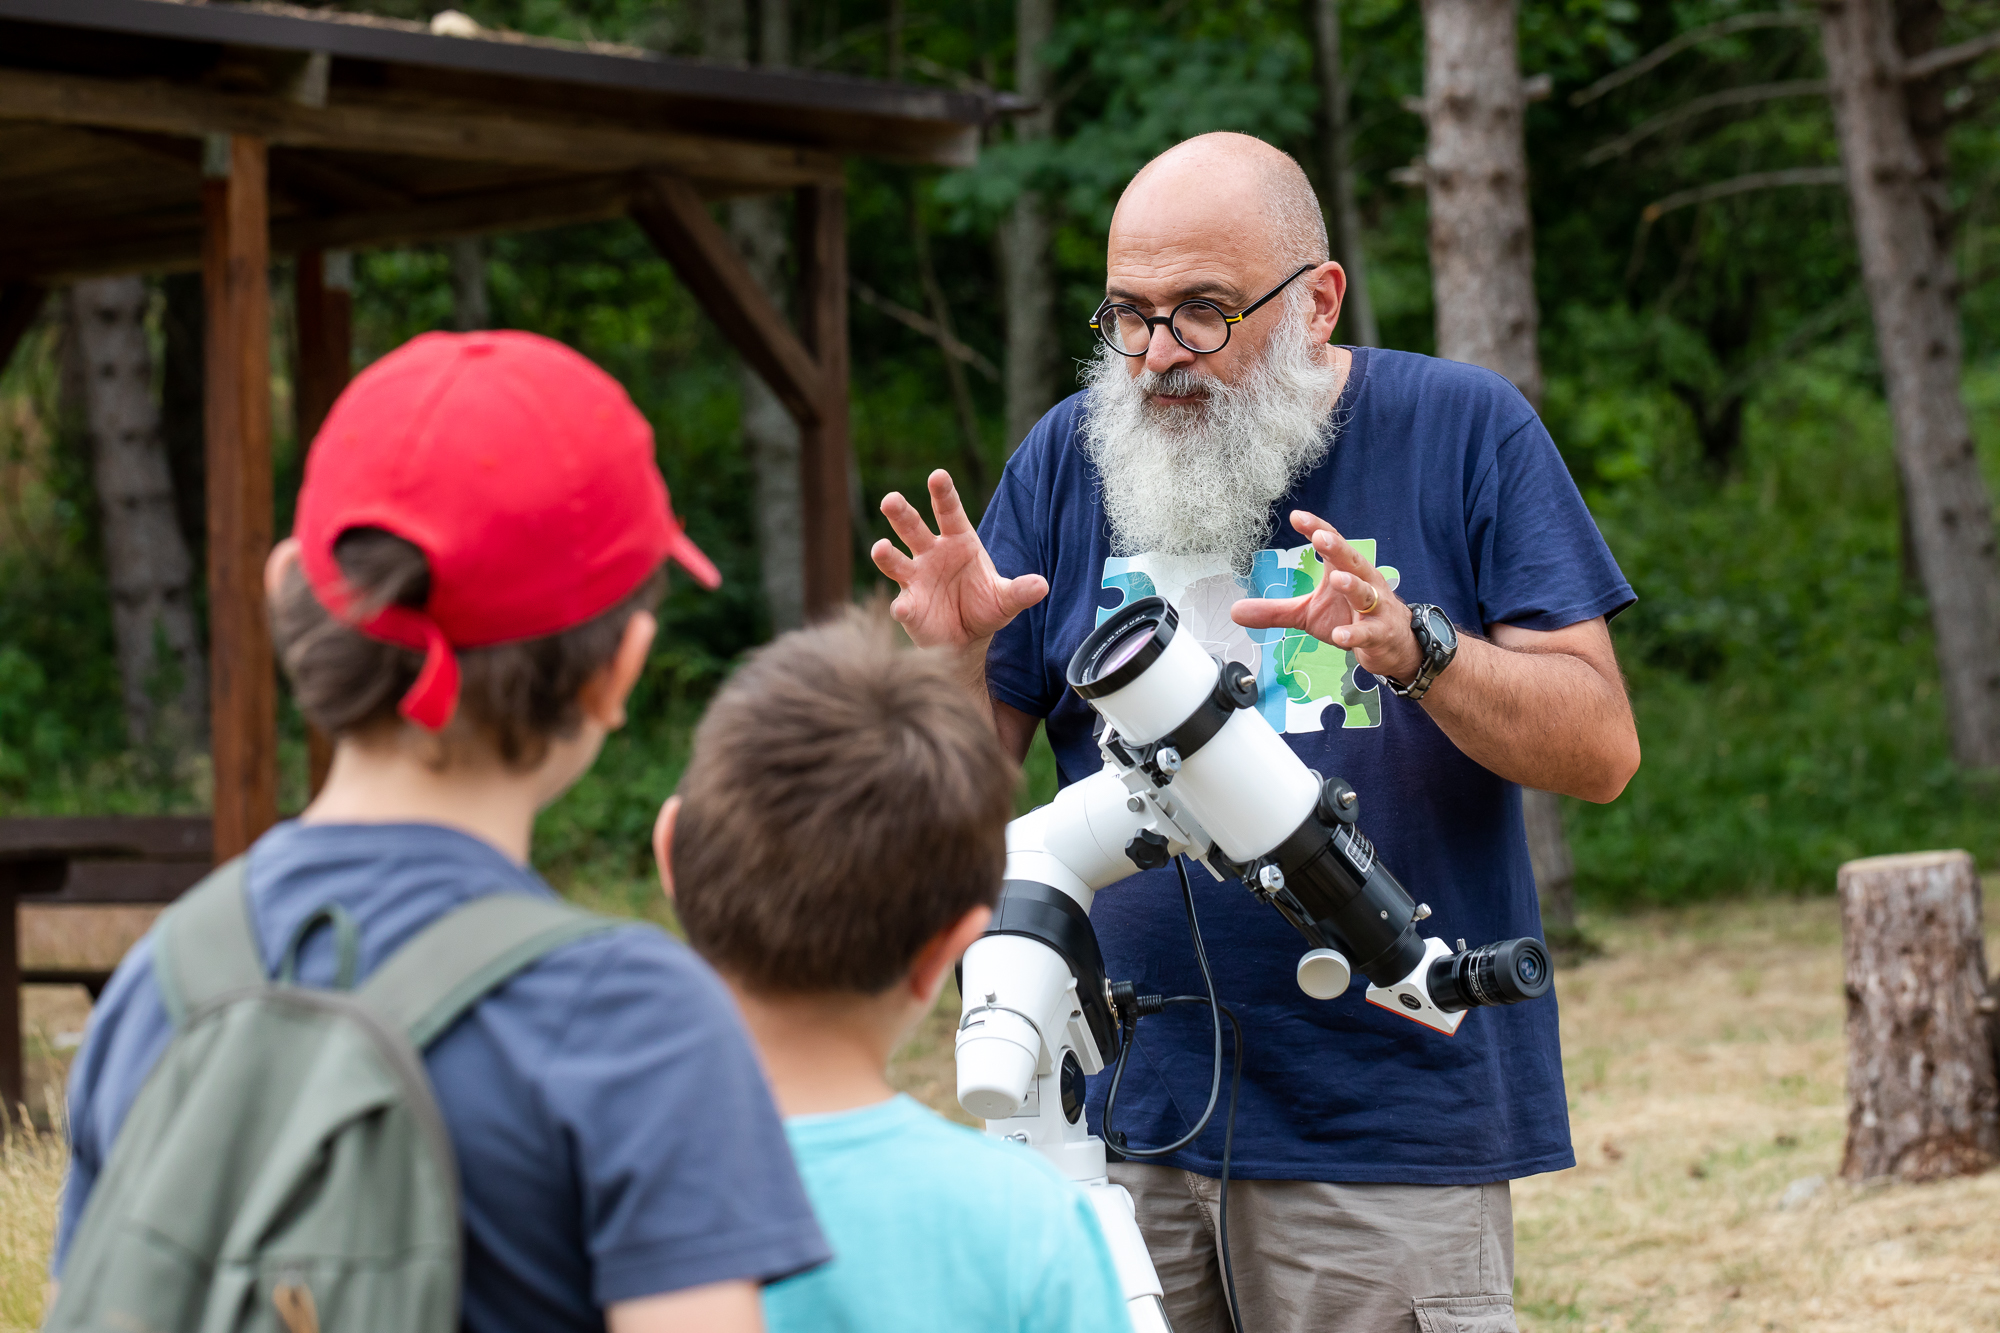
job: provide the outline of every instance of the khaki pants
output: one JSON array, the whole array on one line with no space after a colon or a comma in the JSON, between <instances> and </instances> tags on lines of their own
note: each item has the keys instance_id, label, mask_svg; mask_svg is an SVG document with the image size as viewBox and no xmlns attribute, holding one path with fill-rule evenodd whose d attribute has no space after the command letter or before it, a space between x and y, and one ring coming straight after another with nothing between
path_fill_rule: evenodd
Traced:
<instances>
[{"instance_id":1,"label":"khaki pants","mask_svg":"<svg viewBox=\"0 0 2000 1333\"><path fill-rule=\"evenodd\" d=\"M1235 1286L1245 1333L1517 1333L1512 1302L1513 1236L1509 1185L1441 1186L1231 1180L1229 1219ZM1171 1167L1122 1162L1110 1165L1110 1177L1133 1194L1141 1229L1161 1280L1174 1333L1231 1333L1217 1256L1219 1181Z\"/></svg>"}]
</instances>

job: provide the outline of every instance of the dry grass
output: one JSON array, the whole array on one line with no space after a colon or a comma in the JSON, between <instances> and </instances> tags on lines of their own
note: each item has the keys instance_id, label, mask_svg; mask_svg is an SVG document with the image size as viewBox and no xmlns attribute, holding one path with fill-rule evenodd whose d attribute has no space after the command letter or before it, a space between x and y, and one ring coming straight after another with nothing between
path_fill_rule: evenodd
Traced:
<instances>
[{"instance_id":1,"label":"dry grass","mask_svg":"<svg viewBox=\"0 0 2000 1333\"><path fill-rule=\"evenodd\" d=\"M1524 1330L1817 1330L1886 1333L2000 1328L2000 1172L1931 1186L1850 1187L1835 1180L1844 1125L1842 1018L1837 910L1831 900L1779 900L1587 922L1607 954L1558 975L1577 1168L1516 1185L1518 1298ZM16 1128L0 1150L0 1333L36 1326L62 1163L59 1139ZM950 1059L957 998L951 992L891 1067L896 1085L957 1118ZM64 1063L60 1037L82 1025L81 991L35 989L27 994L33 1079L58 1080Z\"/></svg>"},{"instance_id":2,"label":"dry grass","mask_svg":"<svg viewBox=\"0 0 2000 1333\"><path fill-rule=\"evenodd\" d=\"M1830 900L1769 902L1591 923L1609 955L1558 976L1577 1167L1516 1186L1519 1292L1524 1328L1631 1330L1867 1330L1878 1333L2000 1328L2000 1172L1929 1186L1852 1187L1836 1181L1844 1128L1844 1050L1837 906Z\"/></svg>"},{"instance_id":3,"label":"dry grass","mask_svg":"<svg viewBox=\"0 0 2000 1333\"><path fill-rule=\"evenodd\" d=\"M37 1129L20 1119L0 1130L0 1331L33 1330L41 1323L46 1285L46 1262L54 1231L55 1205L66 1158L61 1134Z\"/></svg>"}]
</instances>

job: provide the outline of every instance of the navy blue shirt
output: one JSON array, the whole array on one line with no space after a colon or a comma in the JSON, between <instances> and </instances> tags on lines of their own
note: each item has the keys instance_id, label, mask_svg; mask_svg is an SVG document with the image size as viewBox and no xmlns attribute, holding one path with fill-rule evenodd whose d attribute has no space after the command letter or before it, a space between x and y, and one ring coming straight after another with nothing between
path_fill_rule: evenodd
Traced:
<instances>
[{"instance_id":1,"label":"navy blue shirt","mask_svg":"<svg viewBox=\"0 0 2000 1333\"><path fill-rule=\"evenodd\" d=\"M468 1330L603 1329L602 1306L724 1280L774 1281L832 1257L814 1219L748 1037L726 989L688 949L656 928L635 924L564 945L494 991L424 1051L425 1063L458 1158L465 1245L462 1324ZM285 825L268 832L251 850L248 871L257 939L273 972L290 935L317 907L338 902L359 925L362 978L430 922L468 901L496 892L551 894L544 881L485 842L435 825ZM55 1272L126 1114L173 1033L154 979L150 936L127 955L96 1006L69 1085L72 1164L62 1200ZM319 930L301 951L300 983L330 986L336 967L331 931Z\"/></svg>"},{"instance_id":2,"label":"navy blue shirt","mask_svg":"<svg viewBox=\"0 0 2000 1333\"><path fill-rule=\"evenodd\" d=\"M1204 562L1113 556L1095 469L1075 440L1086 399L1078 394L1051 410L1014 455L979 530L1001 575L1043 574L1051 593L995 637L987 665L993 697L1046 722L1064 784L1099 770L1093 711L1064 686L1064 667L1084 636L1117 606L1157 592L1211 653L1254 667L1261 691L1259 711L1312 770L1350 780L1360 795L1360 822L1394 875L1435 913L1420 931L1475 943L1542 933L1517 788L1464 756L1418 705L1392 695L1347 653L1294 630L1242 630L1228 616L1238 598L1302 594L1320 581L1320 561L1286 519L1298 507L1327 519L1385 573L1406 601L1439 604L1457 624L1482 632L1496 622L1545 631L1616 613L1634 599L1542 424L1512 384L1486 370L1406 353L1352 348L1353 366L1333 419L1340 429L1328 457L1274 507L1269 543L1244 575ZM1334 1002L1309 999L1294 981L1303 939L1234 880L1219 884L1195 867L1195 898L1220 997L1243 1020L1247 1045L1231 1172L1249 1178L1456 1184L1509 1179L1572 1165L1554 994L1519 1006L1473 1010L1449 1037L1364 1003L1365 978ZM1206 1007L1180 1005L1142 1022L1118 1102L1116 1128L1140 1148L1180 1138L1200 1115L1210 1084L1212 1050ZM1138 874L1099 893L1091 914L1111 975L1166 994L1203 994L1173 869ZM1219 1112L1203 1137L1169 1163L1214 1176L1219 1172L1224 1120ZM1090 1080L1089 1116L1098 1132L1109 1072Z\"/></svg>"}]
</instances>

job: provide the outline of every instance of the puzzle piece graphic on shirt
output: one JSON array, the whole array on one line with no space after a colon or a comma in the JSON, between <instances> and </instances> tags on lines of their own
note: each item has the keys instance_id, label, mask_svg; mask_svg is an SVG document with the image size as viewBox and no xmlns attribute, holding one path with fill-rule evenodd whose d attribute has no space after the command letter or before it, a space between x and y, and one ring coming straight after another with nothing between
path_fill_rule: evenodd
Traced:
<instances>
[{"instance_id":1,"label":"puzzle piece graphic on shirt","mask_svg":"<svg viewBox=\"0 0 2000 1333\"><path fill-rule=\"evenodd\" d=\"M1325 730L1327 705L1339 701L1343 729L1381 725L1380 688L1374 682L1363 688L1357 680L1358 662L1351 652L1331 646L1300 630L1247 630L1235 624L1228 612L1243 597L1283 598L1308 594L1318 587L1326 570L1311 546L1257 551L1247 575L1234 574L1212 561L1173 559L1149 553L1105 560L1102 586L1121 594L1117 606L1098 609L1097 624L1120 608L1146 596L1163 595L1174 606L1183 626L1211 653L1250 666L1260 686L1259 713L1277 731L1299 733ZM1363 558L1373 563L1377 544L1373 538L1351 542ZM1393 590L1401 580L1394 567L1380 567L1386 581Z\"/></svg>"}]
</instances>

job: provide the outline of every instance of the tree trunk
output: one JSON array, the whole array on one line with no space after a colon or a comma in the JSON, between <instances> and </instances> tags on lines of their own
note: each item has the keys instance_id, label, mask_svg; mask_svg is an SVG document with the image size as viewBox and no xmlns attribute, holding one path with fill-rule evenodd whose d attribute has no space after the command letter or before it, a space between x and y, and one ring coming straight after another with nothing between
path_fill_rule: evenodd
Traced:
<instances>
[{"instance_id":1,"label":"tree trunk","mask_svg":"<svg viewBox=\"0 0 2000 1333\"><path fill-rule=\"evenodd\" d=\"M746 364L739 371L742 431L754 478L754 515L761 583L773 633L781 633L805 624L801 435L797 424L765 381ZM754 275L782 311L791 307L786 269L790 245L788 223L779 198L760 197L731 200L726 209L727 226ZM711 59L747 64L750 51L750 11L746 0L707 0L704 13L704 53ZM760 64L781 67L790 61L790 23L785 0L758 0L756 37Z\"/></svg>"},{"instance_id":2,"label":"tree trunk","mask_svg":"<svg viewBox=\"0 0 2000 1333\"><path fill-rule=\"evenodd\" d=\"M1321 97L1321 160L1327 198L1324 206L1333 258L1342 264L1348 280L1341 325L1352 345L1379 346L1379 336L1368 285L1350 155L1347 88L1341 54L1340 0L1308 0L1314 30L1316 65Z\"/></svg>"},{"instance_id":3,"label":"tree trunk","mask_svg":"<svg viewBox=\"0 0 2000 1333\"><path fill-rule=\"evenodd\" d=\"M485 245L480 237L467 237L450 242L448 248L450 258L453 294L452 329L461 332L490 328L491 320Z\"/></svg>"},{"instance_id":4,"label":"tree trunk","mask_svg":"<svg viewBox=\"0 0 2000 1333\"><path fill-rule=\"evenodd\" d=\"M163 277L161 423L180 529L195 570L206 569L205 317L202 275L197 272Z\"/></svg>"},{"instance_id":5,"label":"tree trunk","mask_svg":"<svg viewBox=\"0 0 2000 1333\"><path fill-rule=\"evenodd\" d=\"M1963 767L2000 767L2000 587L1990 497L1980 469L1961 392L1962 348L1946 169L1937 134L1925 134L1927 88L1906 88L1899 74L1904 59L1935 43L1934 3L1891 6L1888 0L1834 0L1821 6L1823 44L1855 229L1892 416L1917 569L1927 593L1954 757ZM1909 49L1898 44L1898 20Z\"/></svg>"},{"instance_id":6,"label":"tree trunk","mask_svg":"<svg viewBox=\"0 0 2000 1333\"><path fill-rule=\"evenodd\" d=\"M79 282L68 295L96 491L100 508L116 648L128 734L134 746L176 755L197 749L205 727L208 680L191 601L192 562L176 516L172 481L153 388L152 358L144 321L151 294L143 277L122 277Z\"/></svg>"},{"instance_id":7,"label":"tree trunk","mask_svg":"<svg viewBox=\"0 0 2000 1333\"><path fill-rule=\"evenodd\" d=\"M1428 129L1426 168L1438 356L1486 367L1507 377L1538 408L1542 382L1536 337L1538 324L1523 123L1525 101L1518 63L1515 0L1425 0L1426 59L1425 113ZM1545 927L1554 936L1575 936L1574 867L1563 828L1560 797L1524 788L1523 814Z\"/></svg>"},{"instance_id":8,"label":"tree trunk","mask_svg":"<svg viewBox=\"0 0 2000 1333\"><path fill-rule=\"evenodd\" d=\"M1841 1174L1852 1180L1890 1177L1919 1182L1983 1170L2000 1154L2000 1101L1985 1007L1988 993L1981 924L1981 886L1971 857L1962 850L1879 857L1847 863L1839 871L1846 979L1849 1119Z\"/></svg>"},{"instance_id":9,"label":"tree trunk","mask_svg":"<svg viewBox=\"0 0 2000 1333\"><path fill-rule=\"evenodd\" d=\"M1438 356L1491 368L1516 384L1531 403L1539 404L1542 382L1536 342L1538 324L1523 125L1524 101L1518 62L1516 0L1424 0L1426 38L1425 113L1428 129L1426 173L1430 220L1429 241L1435 303Z\"/></svg>"},{"instance_id":10,"label":"tree trunk","mask_svg":"<svg viewBox=\"0 0 2000 1333\"><path fill-rule=\"evenodd\" d=\"M1552 793L1523 788L1523 816L1545 933L1550 943L1573 948L1579 944L1575 912L1574 860L1566 838L1560 797Z\"/></svg>"},{"instance_id":11,"label":"tree trunk","mask_svg":"<svg viewBox=\"0 0 2000 1333\"><path fill-rule=\"evenodd\" d=\"M1006 430L1009 450L1014 449L1056 401L1060 342L1055 323L1055 278L1052 253L1053 225L1047 200L1038 190L1024 190L1016 199L999 232L999 252L1003 274L1007 348L1005 371ZM1047 140L1055 126L1054 90L1040 53L1052 34L1055 20L1055 0L1016 0L1016 92L1037 104L1036 110L1014 119L1016 141Z\"/></svg>"}]
</instances>

